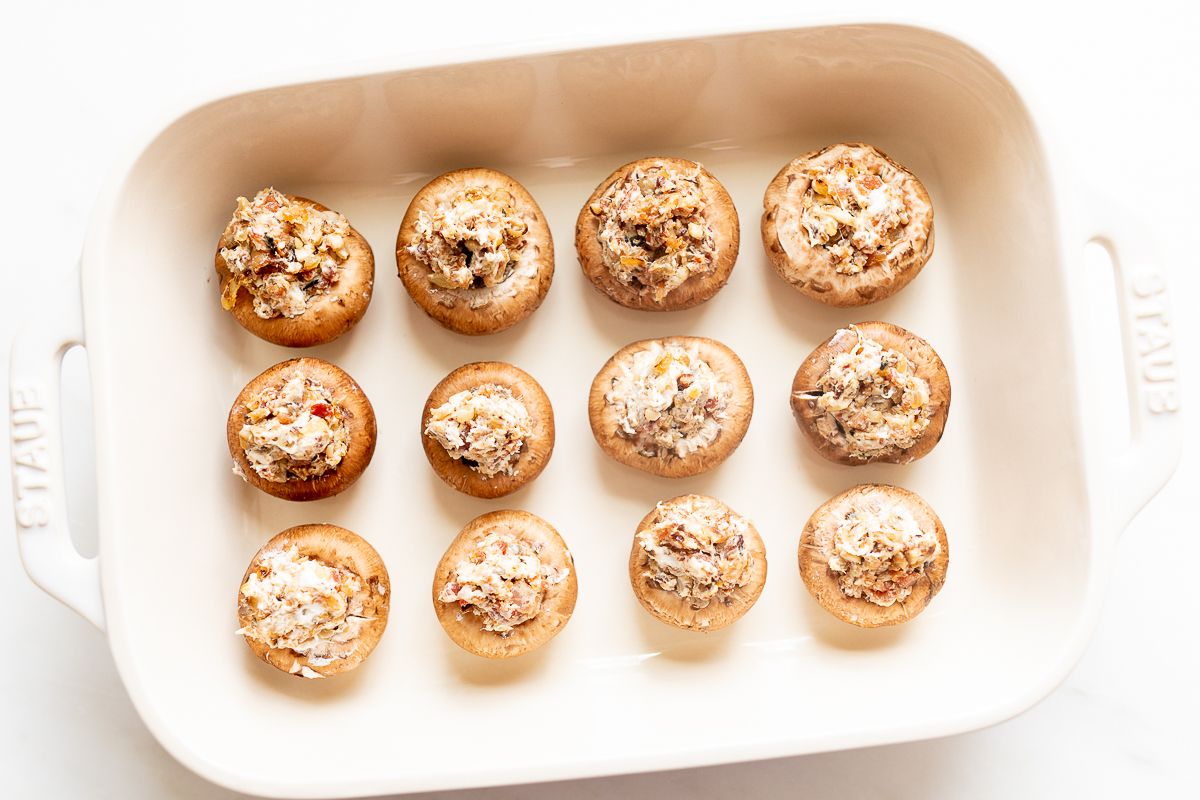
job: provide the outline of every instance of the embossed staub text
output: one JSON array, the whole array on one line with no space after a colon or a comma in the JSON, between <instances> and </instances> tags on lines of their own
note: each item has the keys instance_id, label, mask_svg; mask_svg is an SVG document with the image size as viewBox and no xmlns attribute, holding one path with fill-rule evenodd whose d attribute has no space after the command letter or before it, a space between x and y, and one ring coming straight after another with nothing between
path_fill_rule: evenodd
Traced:
<instances>
[{"instance_id":1,"label":"embossed staub text","mask_svg":"<svg viewBox=\"0 0 1200 800\"><path fill-rule=\"evenodd\" d=\"M45 527L51 522L48 476L49 464L49 452L46 434L47 418L43 400L45 393L41 387L27 383L16 383L11 387L10 406L10 428L12 440L12 468L15 497L15 513L17 524L25 528Z\"/></svg>"},{"instance_id":2,"label":"embossed staub text","mask_svg":"<svg viewBox=\"0 0 1200 800\"><path fill-rule=\"evenodd\" d=\"M1154 414L1175 413L1179 408L1178 385L1178 370L1174 347L1174 338L1168 311L1165 279L1157 271L1143 270L1133 276L1129 285L1130 291L1129 304L1134 331L1134 342L1143 397L1148 411Z\"/></svg>"}]
</instances>

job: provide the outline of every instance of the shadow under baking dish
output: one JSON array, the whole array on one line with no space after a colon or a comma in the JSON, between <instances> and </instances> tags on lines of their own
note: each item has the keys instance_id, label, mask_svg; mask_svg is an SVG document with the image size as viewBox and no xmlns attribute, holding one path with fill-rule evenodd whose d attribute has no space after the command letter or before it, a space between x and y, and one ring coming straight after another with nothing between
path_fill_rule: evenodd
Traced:
<instances>
[{"instance_id":1,"label":"shadow under baking dish","mask_svg":"<svg viewBox=\"0 0 1200 800\"><path fill-rule=\"evenodd\" d=\"M956 40L911 27L846 26L610 48L382 74L240 94L201 107L169 126L138 159L114 204L104 247L84 262L90 353L104 409L136 409L138 424L113 413L99 425L104 586L113 649L132 696L156 735L183 761L213 779L249 791L295 797L443 788L682 766L937 735L994 721L1033 702L1058 675L1085 606L1091 544L1075 419L1060 250L1047 166L1031 120L1012 88L990 64ZM371 309L355 331L309 353L337 362L361 384L377 410L380 439L374 461L356 486L334 499L295 505L256 492L232 476L223 438L224 415L240 387L261 369L297 354L254 339L219 309L211 254L235 201L267 184L311 197L345 213L375 249L377 273ZM780 166L798 154L842 139L872 142L917 173L936 208L936 254L919 278L898 296L860 311L823 308L790 289L766 264L757 230L763 189ZM471 164L508 171L528 187L550 219L558 270L545 304L530 320L496 336L471 338L444 331L413 306L394 273L393 243L405 207L425 179ZM742 217L742 250L728 286L708 303L676 314L631 313L600 296L580 273L572 245L575 216L591 189L618 164L656 152L700 160L727 186ZM385 558L394 586L389 629L360 671L317 685L300 683L248 658L236 630L234 600L242 570L261 542L289 525L320 520L340 524L366 537ZM758 403L741 449L711 474L675 481L638 474L598 454L585 411L591 378L613 351L633 339L672 334L706 335L727 343L746 361ZM787 407L791 375L806 354L837 327L867 318L895 322L929 339L947 363L955 394L944 441L916 465L848 468L824 462L805 445ZM803 521L829 495L865 480L896 483L921 493L945 520L952 554L946 587L925 613L902 630L863 631L835 622L808 599L797 572L796 549ZM456 652L430 609L430 580L440 555L463 524L481 512L521 507L550 520L574 552L580 591L575 617L561 634L529 659L497 665ZM712 493L755 522L767 546L769 573L760 601L737 625L704 639L650 620L629 591L626 562L635 526L655 501L686 492ZM482 359L512 361L542 382L554 405L559 436L549 467L533 485L497 502L464 497L432 478L418 441L421 404L434 383L461 363ZM665 735L657 720L729 711L736 724L711 724L700 739ZM498 732L499 746L461 748L476 728ZM1037 414L1021 398L1046 397Z\"/></svg>"}]
</instances>

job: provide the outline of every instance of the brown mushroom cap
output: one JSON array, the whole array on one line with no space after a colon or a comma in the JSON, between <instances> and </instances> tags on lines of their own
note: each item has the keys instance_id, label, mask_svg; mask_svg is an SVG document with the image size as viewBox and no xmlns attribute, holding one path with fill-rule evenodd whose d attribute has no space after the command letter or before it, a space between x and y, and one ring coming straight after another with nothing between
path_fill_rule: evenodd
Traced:
<instances>
[{"instance_id":1,"label":"brown mushroom cap","mask_svg":"<svg viewBox=\"0 0 1200 800\"><path fill-rule=\"evenodd\" d=\"M313 664L307 656L288 649L275 649L258 640L246 638L246 642L256 656L282 671L299 676L299 666L305 666L325 677L353 670L374 650L386 627L389 611L391 588L387 570L377 551L360 536L346 529L330 524L306 524L287 529L270 539L253 557L242 578L237 597L239 623L244 628L253 622L252 610L243 602L240 586L244 585L258 562L269 552L295 546L300 554L353 572L361 578L369 589L369 596L363 612L370 618L361 627L359 636L351 641L349 653L326 664Z\"/></svg>"},{"instance_id":2,"label":"brown mushroom cap","mask_svg":"<svg viewBox=\"0 0 1200 800\"><path fill-rule=\"evenodd\" d=\"M242 389L231 408L227 420L227 442L230 454L247 483L273 496L288 500L303 501L321 499L336 495L354 483L370 463L375 449L377 434L376 418L370 402L358 384L342 369L321 359L302 357L281 362L269 368L253 379ZM337 467L318 477L306 480L293 479L282 483L265 480L255 473L242 448L239 436L250 401L269 386L284 384L297 369L327 389L333 401L342 408L349 436L347 452Z\"/></svg>"},{"instance_id":3,"label":"brown mushroom cap","mask_svg":"<svg viewBox=\"0 0 1200 800\"><path fill-rule=\"evenodd\" d=\"M502 659L517 656L539 647L559 633L571 617L577 598L577 579L572 555L558 532L546 521L530 513L519 510L502 510L484 514L470 521L454 539L438 564L432 586L432 597L436 616L451 640L467 651L486 658ZM482 619L471 612L461 613L457 603L445 603L438 599L442 590L452 579L457 563L468 558L477 543L490 533L497 530L508 533L533 545L542 544L539 559L561 570L568 570L567 577L560 582L547 587L539 613L533 618L515 627L507 636L484 629Z\"/></svg>"},{"instance_id":4,"label":"brown mushroom cap","mask_svg":"<svg viewBox=\"0 0 1200 800\"><path fill-rule=\"evenodd\" d=\"M364 237L352 227L345 243L350 257L340 265L340 277L327 293L315 297L304 313L296 317L276 316L265 320L255 313L251 293L243 288L239 290L231 313L243 327L258 337L278 345L290 347L311 347L332 341L354 327L366 312L373 290L374 266L373 252ZM219 288L223 288L231 276L220 254L221 249L232 246L232 224L222 235L217 247L215 262ZM315 201L300 196L283 193L291 201L309 206L319 211L330 211L327 207Z\"/></svg>"},{"instance_id":5,"label":"brown mushroom cap","mask_svg":"<svg viewBox=\"0 0 1200 800\"><path fill-rule=\"evenodd\" d=\"M903 488L880 484L862 484L835 496L820 506L808 520L803 530L798 551L799 568L806 587L821 606L838 618L848 623L867 628L894 625L908 621L924 610L944 584L949 560L948 540L942 522L930 506L918 495ZM841 589L835 573L828 566L833 535L839 522L852 510L871 500L886 502L890 505L903 505L912 515L923 531L934 530L941 546L939 554L924 572L924 579L915 583L908 597L889 606L880 606L864 599L847 596Z\"/></svg>"},{"instance_id":6,"label":"brown mushroom cap","mask_svg":"<svg viewBox=\"0 0 1200 800\"><path fill-rule=\"evenodd\" d=\"M950 381L945 365L927 341L905 329L886 322L870 321L855 323L836 332L809 355L797 370L791 388L790 403L797 422L814 448L826 459L842 464L854 466L875 462L902 464L910 463L928 454L941 439L947 420L951 397ZM862 335L906 356L911 363L915 374L929 384L929 424L912 446L906 449L890 448L868 458L852 457L845 447L826 438L817 429L817 419L822 416L815 400L801 397L800 393L814 390L818 380L827 372L832 358L853 348L858 339L842 332L856 328Z\"/></svg>"},{"instance_id":7,"label":"brown mushroom cap","mask_svg":"<svg viewBox=\"0 0 1200 800\"><path fill-rule=\"evenodd\" d=\"M542 302L550 286L554 271L554 251L552 238L543 212L525 187L508 175L488 168L466 168L445 173L426 184L413 198L402 221L396 240L396 256L399 276L412 299L423 311L440 324L453 331L469 335L491 334L509 328L532 314ZM438 206L449 204L456 193L468 187L507 190L514 199L514 206L527 226L526 243L510 277L497 287L459 290L436 287L429 280L430 268L406 249L416 235L416 222L421 211L432 214ZM513 291L510 296L490 297L491 293ZM533 275L521 275L533 268Z\"/></svg>"},{"instance_id":8,"label":"brown mushroom cap","mask_svg":"<svg viewBox=\"0 0 1200 800\"><path fill-rule=\"evenodd\" d=\"M688 160L669 157L649 157L636 160L617 169L599 184L585 203L577 219L575 243L583 272L598 290L620 305L636 310L671 311L686 309L704 302L717 293L728 280L737 258L740 236L738 215L732 200L723 185L701 165ZM604 263L598 235L600 220L590 209L614 183L624 180L635 168L652 166L661 162L682 171L699 170L701 188L708 204L704 215L713 228L716 247L713 268L708 274L693 276L674 289L661 301L656 301L647 286L639 290L617 280Z\"/></svg>"},{"instance_id":9,"label":"brown mushroom cap","mask_svg":"<svg viewBox=\"0 0 1200 800\"><path fill-rule=\"evenodd\" d=\"M650 556L639 545L639 535L657 523L664 511L674 505L690 501L708 501L716 504L731 514L737 513L715 498L699 495L682 495L660 503L642 519L635 533L628 568L632 588L641 606L662 622L687 630L710 632L726 627L741 618L756 602L765 584L767 569L765 546L756 528L747 520L747 529L744 538L751 561L750 580L746 585L712 598L708 605L701 609L694 608L690 601L672 592L665 591L647 579L645 573L650 563Z\"/></svg>"},{"instance_id":10,"label":"brown mushroom cap","mask_svg":"<svg viewBox=\"0 0 1200 800\"><path fill-rule=\"evenodd\" d=\"M762 241L769 261L780 275L802 293L820 302L839 307L861 306L881 300L896 293L916 277L934 251L933 207L926 189L912 173L877 149L864 143L841 143L811 152L797 158L785 165L767 187L764 197L764 212L761 222ZM846 157L857 163L878 165L885 175L900 175L910 220L892 249L903 247L908 251L885 264L873 265L854 275L838 274L827 249L811 244L807 233L801 224L802 200L812 181L805 171L812 168L825 168Z\"/></svg>"},{"instance_id":11,"label":"brown mushroom cap","mask_svg":"<svg viewBox=\"0 0 1200 800\"><path fill-rule=\"evenodd\" d=\"M511 364L500 362L475 362L458 368L442 379L432 391L422 411L420 433L422 446L431 466L440 478L453 488L472 496L490 499L503 496L513 492L535 479L545 467L551 456L555 441L555 426L553 412L548 396L532 376ZM528 411L532 431L516 461L514 475L502 474L486 477L458 459L454 459L437 440L425 433L432 409L445 403L452 395L488 383L507 387Z\"/></svg>"},{"instance_id":12,"label":"brown mushroom cap","mask_svg":"<svg viewBox=\"0 0 1200 800\"><path fill-rule=\"evenodd\" d=\"M630 343L616 352L594 378L589 395L589 419L594 437L603 451L619 462L658 476L672 478L693 476L715 468L737 448L748 429L753 412L754 396L749 376L740 358L727 346L713 339L687 336L673 336L660 339L648 339ZM645 456L639 452L634 441L621 435L616 412L604 399L620 371L621 362L654 342L660 342L665 346L697 347L700 355L718 375L732 387L726 418L715 441L681 458L673 454L662 456Z\"/></svg>"}]
</instances>

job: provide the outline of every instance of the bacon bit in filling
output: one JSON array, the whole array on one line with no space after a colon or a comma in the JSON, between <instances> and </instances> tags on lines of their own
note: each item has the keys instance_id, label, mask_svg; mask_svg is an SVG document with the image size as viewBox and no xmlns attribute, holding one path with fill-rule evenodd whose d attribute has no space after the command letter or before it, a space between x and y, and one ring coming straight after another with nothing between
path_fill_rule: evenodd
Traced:
<instances>
[{"instance_id":1,"label":"bacon bit in filling","mask_svg":"<svg viewBox=\"0 0 1200 800\"><path fill-rule=\"evenodd\" d=\"M808 173L812 181L804 195L801 222L813 245L825 248L829 252L838 274L853 275L885 260L889 248L910 221L902 184L904 173L888 176L882 175L882 165L864 165L845 157L826 168L813 168Z\"/></svg>"},{"instance_id":2,"label":"bacon bit in filling","mask_svg":"<svg viewBox=\"0 0 1200 800\"><path fill-rule=\"evenodd\" d=\"M307 658L309 664L319 666L349 655L367 617L364 611L369 592L363 578L347 568L332 566L318 559L300 554L296 546L262 554L240 590L241 599L251 611L251 621L237 632L248 639L259 641L274 649L288 649ZM321 677L318 672L296 669L306 677Z\"/></svg>"},{"instance_id":3,"label":"bacon bit in filling","mask_svg":"<svg viewBox=\"0 0 1200 800\"><path fill-rule=\"evenodd\" d=\"M239 196L234 215L226 231L234 246L221 248L220 255L231 275L222 288L222 307L233 310L240 288L245 287L251 294L256 315L267 320L281 315L290 318L303 314L314 298L327 293L338 280L341 266L350 256L346 244L352 231L345 217L333 211L320 211L304 203L292 201L271 187L259 192L252 201Z\"/></svg>"},{"instance_id":4,"label":"bacon bit in filling","mask_svg":"<svg viewBox=\"0 0 1200 800\"><path fill-rule=\"evenodd\" d=\"M507 387L486 383L453 395L443 404L431 410L425 433L437 441L453 459L462 461L485 478L501 474L516 474L515 466L532 432L532 423L526 407Z\"/></svg>"},{"instance_id":5,"label":"bacon bit in filling","mask_svg":"<svg viewBox=\"0 0 1200 800\"><path fill-rule=\"evenodd\" d=\"M940 543L935 533L923 531L909 511L900 505L884 508L877 503L851 510L839 524L833 536L829 568L835 573L842 592L849 597L861 598L885 608L908 597L914 585L940 553Z\"/></svg>"},{"instance_id":6,"label":"bacon bit in filling","mask_svg":"<svg viewBox=\"0 0 1200 800\"><path fill-rule=\"evenodd\" d=\"M694 275L712 272L716 250L714 232L705 215L707 204L700 182L699 168L685 173L661 161L651 166L635 168L624 180L615 183L589 208L601 221L598 233L603 262L613 276L624 285L650 291L655 301L660 302L672 291Z\"/></svg>"},{"instance_id":7,"label":"bacon bit in filling","mask_svg":"<svg viewBox=\"0 0 1200 800\"><path fill-rule=\"evenodd\" d=\"M442 603L457 603L460 609L459 620L463 619L466 611L482 618L484 630L497 633L505 639L514 628L535 618L540 611L548 588L568 578L569 568L558 569L540 559L542 544L532 544L509 533L493 531L482 538L466 559L458 562L438 598Z\"/></svg>"},{"instance_id":8,"label":"bacon bit in filling","mask_svg":"<svg viewBox=\"0 0 1200 800\"><path fill-rule=\"evenodd\" d=\"M331 394L324 386L308 378L299 369L284 384L269 386L248 402L243 425L239 433L240 444L255 474L268 481L282 483L291 480L307 480L319 477L337 468L347 452L350 439L344 409L333 401Z\"/></svg>"},{"instance_id":9,"label":"bacon bit in filling","mask_svg":"<svg viewBox=\"0 0 1200 800\"><path fill-rule=\"evenodd\" d=\"M686 349L678 345L665 346L660 342L654 343L620 362L620 373L605 396L606 402L614 407L618 420L618 434L634 441L641 455L653 457L669 454L684 457L712 443L719 435L732 393L731 385L722 381L694 347Z\"/></svg>"},{"instance_id":10,"label":"bacon bit in filling","mask_svg":"<svg viewBox=\"0 0 1200 800\"><path fill-rule=\"evenodd\" d=\"M638 535L638 544L648 556L647 570L642 574L660 589L690 600L694 609L706 608L713 598L727 599L728 593L750 582L751 558L744 541L748 525L745 519L713 500L706 499L691 499L669 506L659 503L659 520Z\"/></svg>"},{"instance_id":11,"label":"bacon bit in filling","mask_svg":"<svg viewBox=\"0 0 1200 800\"><path fill-rule=\"evenodd\" d=\"M526 244L527 225L515 207L515 199L507 190L470 186L456 193L447 204L438 205L431 214L423 210L419 211L416 223L416 234L407 247L408 251L432 270L429 277L431 284L444 289L466 289L498 286L512 274Z\"/></svg>"},{"instance_id":12,"label":"bacon bit in filling","mask_svg":"<svg viewBox=\"0 0 1200 800\"><path fill-rule=\"evenodd\" d=\"M816 406L823 414L816 419L816 428L823 437L842 448L852 457L865 460L893 450L904 450L913 446L929 425L932 412L928 382L916 375L910 360L904 355L862 335L856 328L839 331L838 336L854 334L859 339L853 348L831 358L829 368L817 382L816 390L798 393L800 397L816 401Z\"/></svg>"}]
</instances>

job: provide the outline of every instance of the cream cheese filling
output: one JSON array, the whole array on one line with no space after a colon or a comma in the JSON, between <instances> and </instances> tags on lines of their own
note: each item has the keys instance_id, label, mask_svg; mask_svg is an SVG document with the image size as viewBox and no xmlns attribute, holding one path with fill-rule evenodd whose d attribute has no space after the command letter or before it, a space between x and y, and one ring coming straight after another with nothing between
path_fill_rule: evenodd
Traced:
<instances>
[{"instance_id":1,"label":"cream cheese filling","mask_svg":"<svg viewBox=\"0 0 1200 800\"><path fill-rule=\"evenodd\" d=\"M251 611L251 620L236 633L261 642L273 649L287 649L306 658L310 665L320 666L346 654L347 646L359 636L362 626L368 619L363 612L369 592L362 578L347 568L332 566L318 559L302 555L295 545L268 552L259 557L240 590L242 601Z\"/></svg>"},{"instance_id":2,"label":"cream cheese filling","mask_svg":"<svg viewBox=\"0 0 1200 800\"><path fill-rule=\"evenodd\" d=\"M347 453L350 439L345 410L334 401L328 389L297 370L281 385L268 387L247 402L243 425L239 432L239 441L252 470L262 479L276 483L317 478L337 468Z\"/></svg>"},{"instance_id":3,"label":"cream cheese filling","mask_svg":"<svg viewBox=\"0 0 1200 800\"><path fill-rule=\"evenodd\" d=\"M234 307L239 290L244 287L252 295L255 314L264 320L281 316L291 318L302 315L316 298L330 291L340 278L342 267L349 257L347 243L352 233L346 217L333 211L316 209L303 202L295 202L273 188L265 188L251 200L239 196L236 210L227 228L232 244L220 250L220 256L230 274L222 289L222 305L228 311Z\"/></svg>"},{"instance_id":4,"label":"cream cheese filling","mask_svg":"<svg viewBox=\"0 0 1200 800\"><path fill-rule=\"evenodd\" d=\"M647 556L647 566L642 575L659 588L688 600L694 609L706 608L712 600L750 583L752 560L745 541L749 525L745 519L710 499L690 498L670 505L659 504L660 515L655 523L637 535L638 545Z\"/></svg>"},{"instance_id":5,"label":"cream cheese filling","mask_svg":"<svg viewBox=\"0 0 1200 800\"><path fill-rule=\"evenodd\" d=\"M728 414L728 407L732 394L732 385L723 381L693 346L688 348L656 342L620 361L618 374L605 396L606 402L613 407L618 419L618 433L634 442L641 454L652 457L670 454L683 458L717 440Z\"/></svg>"},{"instance_id":6,"label":"cream cheese filling","mask_svg":"<svg viewBox=\"0 0 1200 800\"><path fill-rule=\"evenodd\" d=\"M487 383L455 394L444 403L432 409L424 433L436 440L451 457L464 463L484 477L516 474L516 465L533 432L532 421L526 406L507 387Z\"/></svg>"},{"instance_id":7,"label":"cream cheese filling","mask_svg":"<svg viewBox=\"0 0 1200 800\"><path fill-rule=\"evenodd\" d=\"M649 166L635 168L622 180L616 182L589 208L599 219L598 238L604 265L619 282L632 288L649 290L656 302L660 302L691 277L710 273L714 266L716 247L714 230L706 214L708 204L701 187L699 168L683 171L662 161Z\"/></svg>"},{"instance_id":8,"label":"cream cheese filling","mask_svg":"<svg viewBox=\"0 0 1200 800\"><path fill-rule=\"evenodd\" d=\"M518 626L534 619L540 613L548 588L568 578L569 568L558 569L541 558L542 548L541 543L531 543L508 532L493 531L486 534L463 560L458 561L438 597L440 602L458 604L460 621L469 613L481 619L485 630L507 637Z\"/></svg>"},{"instance_id":9,"label":"cream cheese filling","mask_svg":"<svg viewBox=\"0 0 1200 800\"><path fill-rule=\"evenodd\" d=\"M861 598L879 606L888 607L907 598L927 568L940 554L940 543L935 532L923 530L910 512L900 504L882 508L878 503L851 510L839 523L833 534L828 564L836 576L840 588L848 597Z\"/></svg>"}]
</instances>

